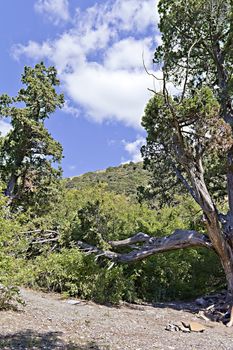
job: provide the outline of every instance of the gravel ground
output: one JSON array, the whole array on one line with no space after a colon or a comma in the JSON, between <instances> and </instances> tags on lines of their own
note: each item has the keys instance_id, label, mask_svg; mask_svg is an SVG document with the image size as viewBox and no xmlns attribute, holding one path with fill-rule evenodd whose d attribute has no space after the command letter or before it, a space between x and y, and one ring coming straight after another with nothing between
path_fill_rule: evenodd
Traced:
<instances>
[{"instance_id":1,"label":"gravel ground","mask_svg":"<svg viewBox=\"0 0 233 350\"><path fill-rule=\"evenodd\" d=\"M27 305L20 311L0 311L0 349L11 350L36 350L40 349L53 350L57 349L78 350L125 350L129 349L138 350L148 350L152 349L167 350L186 350L193 349L210 350L214 349L233 350L233 328L226 328L223 324L200 320L192 311L192 304L181 303L159 304L155 306L125 304L119 307L110 307L80 300L76 305L70 304L68 300L62 300L60 295L43 293L22 288L21 293ZM204 325L207 329L202 333L184 333L180 331L173 332L165 330L167 324L173 324L179 321L196 321Z\"/></svg>"}]
</instances>

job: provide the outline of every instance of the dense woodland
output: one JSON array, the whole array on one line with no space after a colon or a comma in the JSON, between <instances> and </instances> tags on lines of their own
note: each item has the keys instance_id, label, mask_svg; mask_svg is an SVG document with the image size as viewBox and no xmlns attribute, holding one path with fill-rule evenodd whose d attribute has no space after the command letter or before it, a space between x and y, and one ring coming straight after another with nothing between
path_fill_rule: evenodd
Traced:
<instances>
[{"instance_id":1,"label":"dense woodland","mask_svg":"<svg viewBox=\"0 0 233 350\"><path fill-rule=\"evenodd\" d=\"M23 285L104 302L117 303L121 300L134 301L158 301L176 299L188 299L226 287L232 292L233 269L232 246L233 199L232 76L232 1L208 1L198 0L185 2L161 0L159 7L161 19L160 26L163 44L155 51L154 63L163 70L162 91L153 91L142 118L142 124L147 132L147 143L142 148L143 164L127 164L69 179L63 179L60 164L62 157L62 147L49 133L43 123L59 108L63 108L64 96L57 93L58 81L56 69L40 63L33 67L25 67L22 77L22 86L16 97L0 96L1 117L11 119L12 129L6 136L0 138L0 179L1 183L0 206L0 282L4 285ZM171 95L167 86L171 82L180 89L180 94ZM121 264L126 256L129 263ZM133 234L142 233L139 239ZM133 236L137 238L126 241Z\"/></svg>"}]
</instances>

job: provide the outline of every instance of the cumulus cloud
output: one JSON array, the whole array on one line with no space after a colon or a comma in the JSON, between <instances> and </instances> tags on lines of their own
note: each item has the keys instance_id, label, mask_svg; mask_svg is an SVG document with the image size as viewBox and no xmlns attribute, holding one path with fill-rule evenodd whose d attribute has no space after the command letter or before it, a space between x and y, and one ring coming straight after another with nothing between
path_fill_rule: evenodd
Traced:
<instances>
[{"instance_id":1,"label":"cumulus cloud","mask_svg":"<svg viewBox=\"0 0 233 350\"><path fill-rule=\"evenodd\" d=\"M74 101L78 101L88 112L90 117L97 122L101 122L108 119L112 120L113 119L123 122L128 126L132 126L136 128L140 128L140 122L144 107L150 95L147 91L148 81L141 72L130 72L126 70L122 70L110 71L101 65L92 64L87 64L84 70L74 72L70 74L66 74L64 78L64 84L69 95Z\"/></svg>"},{"instance_id":2,"label":"cumulus cloud","mask_svg":"<svg viewBox=\"0 0 233 350\"><path fill-rule=\"evenodd\" d=\"M0 135L2 136L6 136L7 134L11 129L11 124L2 120L0 120Z\"/></svg>"},{"instance_id":3,"label":"cumulus cloud","mask_svg":"<svg viewBox=\"0 0 233 350\"><path fill-rule=\"evenodd\" d=\"M130 159L126 162L132 161L134 162L138 162L142 161L141 153L140 151L141 147L145 144L146 141L144 137L140 136L138 136L136 140L132 142L128 142L124 140L122 141L124 146L125 151L127 151L129 155Z\"/></svg>"},{"instance_id":4,"label":"cumulus cloud","mask_svg":"<svg viewBox=\"0 0 233 350\"><path fill-rule=\"evenodd\" d=\"M56 24L60 23L62 21L68 21L70 17L69 12L69 5L68 0L37 0L34 6L36 12L46 15L48 18Z\"/></svg>"},{"instance_id":5,"label":"cumulus cloud","mask_svg":"<svg viewBox=\"0 0 233 350\"><path fill-rule=\"evenodd\" d=\"M87 115L92 119L98 122L102 122L106 120L115 120L136 128L140 128L140 119L147 101L150 95L147 88L154 88L152 78L146 74L143 65L142 54L144 54L145 63L148 69L152 68L152 60L156 42L154 30L157 21L156 0L116 0L102 2L88 8L82 12L78 7L72 20L73 27L69 30L65 31L53 40L46 40L40 43L31 40L27 45L17 44L13 49L13 56L18 60L23 54L32 59L47 59L57 67L63 88L70 99L76 104L75 108L84 108ZM42 4L54 2L46 0L37 2ZM149 33L154 32L154 39Z\"/></svg>"},{"instance_id":6,"label":"cumulus cloud","mask_svg":"<svg viewBox=\"0 0 233 350\"><path fill-rule=\"evenodd\" d=\"M141 70L143 62L143 55L146 59L145 63L147 67L151 65L151 59L153 54L151 49L153 46L152 39L148 38L137 40L131 37L118 41L115 43L106 51L106 55L104 60L104 64L107 69L115 70L119 69L130 70L134 69Z\"/></svg>"}]
</instances>

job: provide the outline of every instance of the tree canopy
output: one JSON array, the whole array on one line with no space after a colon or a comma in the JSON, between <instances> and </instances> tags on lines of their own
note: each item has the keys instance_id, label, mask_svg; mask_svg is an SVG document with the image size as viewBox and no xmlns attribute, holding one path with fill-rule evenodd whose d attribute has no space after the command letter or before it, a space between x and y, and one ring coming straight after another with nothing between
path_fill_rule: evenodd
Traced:
<instances>
[{"instance_id":1,"label":"tree canopy","mask_svg":"<svg viewBox=\"0 0 233 350\"><path fill-rule=\"evenodd\" d=\"M14 202L18 202L22 206L39 192L41 197L44 188L47 188L55 179L60 177L61 170L54 168L53 164L61 161L62 155L62 146L56 141L52 137L44 125L44 121L58 108L62 107L64 99L62 94L56 94L55 87L59 85L59 81L56 76L56 69L53 67L46 68L44 64L40 63L33 68L29 67L25 67L21 80L25 88L21 88L16 97L11 98L5 94L0 97L0 112L1 116L10 118L12 127L9 133L1 139L0 167L1 179L6 185L5 194Z\"/></svg>"}]
</instances>

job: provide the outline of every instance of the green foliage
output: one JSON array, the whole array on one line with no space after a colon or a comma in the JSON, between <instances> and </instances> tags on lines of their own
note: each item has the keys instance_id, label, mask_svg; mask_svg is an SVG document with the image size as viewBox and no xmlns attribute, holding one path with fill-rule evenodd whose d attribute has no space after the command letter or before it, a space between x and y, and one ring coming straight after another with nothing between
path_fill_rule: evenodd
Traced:
<instances>
[{"instance_id":1,"label":"green foliage","mask_svg":"<svg viewBox=\"0 0 233 350\"><path fill-rule=\"evenodd\" d=\"M62 249L60 253L53 253L48 257L40 256L36 258L31 267L30 279L28 280L28 284L35 287L39 287L47 290L60 292L66 295L77 296L87 299L91 299L101 303L107 302L116 303L125 298L125 295L130 295L132 287L123 272L123 267L117 266L110 270L101 266L95 262L93 257L86 256L78 250L74 248L70 249Z\"/></svg>"},{"instance_id":2,"label":"green foliage","mask_svg":"<svg viewBox=\"0 0 233 350\"><path fill-rule=\"evenodd\" d=\"M24 304L19 294L19 290L16 286L19 282L18 275L20 272L21 268L25 266L25 261L21 258L17 258L17 255L24 251L25 247L25 242L23 237L21 236L20 231L21 228L14 216L12 216L7 205L7 200L4 195L0 194L0 305L0 309L16 309L19 304ZM0 192L1 194L1 185L0 187Z\"/></svg>"},{"instance_id":3,"label":"green foliage","mask_svg":"<svg viewBox=\"0 0 233 350\"><path fill-rule=\"evenodd\" d=\"M20 295L20 292L18 288L14 286L7 286L0 285L0 310L4 310L11 309L17 310L18 306L20 305L24 305L24 301L22 299Z\"/></svg>"},{"instance_id":4,"label":"green foliage","mask_svg":"<svg viewBox=\"0 0 233 350\"><path fill-rule=\"evenodd\" d=\"M159 301L191 299L201 295L215 291L224 287L224 277L218 257L213 252L200 249L188 249L175 252L157 255L150 258L146 261L141 262L137 268L138 272L135 282L137 297L143 300L150 301Z\"/></svg>"},{"instance_id":5,"label":"green foliage","mask_svg":"<svg viewBox=\"0 0 233 350\"><path fill-rule=\"evenodd\" d=\"M55 109L62 106L64 96L56 94L55 88L58 84L54 67L46 68L42 63L32 68L26 67L22 80L26 87L20 90L16 98L10 99L6 94L0 97L1 114L11 117L13 129L6 137L0 139L1 151L0 162L1 178L5 182L6 194L14 199L15 211L10 210L6 197L0 194L0 283L8 285L23 284L92 300L117 304L120 300L135 301L139 299L149 301L180 299L188 299L223 286L223 273L219 262L214 253L200 249L183 250L155 256L132 265L111 266L102 256L97 259L77 249L77 241L82 240L104 249L110 248L108 241L124 239L140 231L158 237L169 235L176 229L195 229L201 232L205 232L199 208L192 199L187 198L174 176L174 164L186 181L184 164L195 160L200 154L204 156L204 166L207 170L205 175L211 188L224 196L224 176L220 183L216 180L219 170L223 168L222 157L231 142L229 130L219 116L220 107L212 91L205 87L188 91L181 104L176 97L165 97L158 94L148 102L143 120L143 125L148 133L147 144L143 149L146 166L153 171L153 182L149 173L145 171L141 163L136 164L132 163L63 181L58 181L60 177L60 169L53 169L53 162L61 161L62 151L61 146L51 137L44 126L44 122ZM54 230L59 236L59 243L55 246L46 243L32 253L30 242L36 237L34 231ZM149 205L157 210L151 210L142 195L140 203L136 200L139 185L151 194L158 196ZM16 290L8 288L2 299L6 304L15 294ZM185 153L180 157L187 157L180 162L178 156L180 139ZM128 252L129 248L123 247L118 252ZM149 180L153 185L153 192L148 185ZM176 184L175 192L170 188Z\"/></svg>"},{"instance_id":6,"label":"green foliage","mask_svg":"<svg viewBox=\"0 0 233 350\"><path fill-rule=\"evenodd\" d=\"M53 188L57 181L61 175L61 169L52 167L54 162L60 162L62 157L62 148L60 144L52 138L48 131L44 126L44 122L58 107L61 108L63 104L63 96L56 93L55 88L59 83L56 74L56 69L53 67L46 68L42 62L33 68L29 67L25 67L21 81L26 87L20 89L16 97L11 98L6 95L0 96L0 112L2 117L10 117L12 128L5 138L1 138L0 169L1 179L6 185L5 193L13 202L14 207L26 208L38 204L36 210L44 204L53 193Z\"/></svg>"},{"instance_id":7,"label":"green foliage","mask_svg":"<svg viewBox=\"0 0 233 350\"><path fill-rule=\"evenodd\" d=\"M232 25L232 19L233 9L231 0L191 0L185 1L173 0L169 1L165 0L159 0L159 7L160 20L159 27L162 37L162 45L155 51L155 63L166 62L165 72L167 77L179 85L184 77L187 64L190 66L190 73L188 77L189 86L194 87L206 84L212 87L217 95L227 88L221 84L224 82L217 78L217 74L222 68L216 66L217 61L224 65L225 73L230 72L226 76L228 92L232 95L232 40L233 36Z\"/></svg>"},{"instance_id":8,"label":"green foliage","mask_svg":"<svg viewBox=\"0 0 233 350\"><path fill-rule=\"evenodd\" d=\"M106 241L127 238L135 232L142 231L149 234L154 234L159 224L154 212L145 205L140 205L132 202L126 197L122 195L117 195L111 192L106 191L104 187L100 186L98 187L91 188L80 191L86 199L77 213L77 220L73 227L71 238L75 243L78 240L85 240L94 244L98 244L103 247L102 244Z\"/></svg>"},{"instance_id":9,"label":"green foliage","mask_svg":"<svg viewBox=\"0 0 233 350\"><path fill-rule=\"evenodd\" d=\"M165 206L159 210L151 210L147 206L134 203L124 196L107 191L103 185L99 186L77 190L64 190L59 200L48 213L44 213L41 217L35 217L27 224L26 213L16 216L11 213L6 205L6 196L0 196L0 283L8 286L24 284L28 286L93 300L102 303L108 302L116 304L121 300L132 301L142 300L153 301L191 298L213 290L223 285L224 277L219 262L213 253L201 249L197 250L193 249L154 256L144 261L128 265L115 265L111 267L110 262L100 257L96 260L94 256L87 255L76 248L76 240L84 239L107 248L107 241L113 239L123 239L141 230L153 236L161 236L168 235L177 228L198 229L201 233L204 229L198 206L191 199L179 196L174 199L175 207ZM50 253L51 246L43 247L38 256L28 256L29 243L33 236L20 233L34 228L55 229L60 233L60 249Z\"/></svg>"},{"instance_id":10,"label":"green foliage","mask_svg":"<svg viewBox=\"0 0 233 350\"><path fill-rule=\"evenodd\" d=\"M210 185L210 191L216 195L224 197L226 194L226 176L224 176L225 164L223 160L224 155L230 148L233 142L231 130L230 126L225 123L223 119L219 117L219 105L211 90L206 87L204 87L199 90L197 89L189 94L183 99L182 104L176 97L168 99L160 94L155 95L147 104L144 115L142 119L142 124L147 132L147 144L141 148L146 168L155 175L151 178L150 185L144 192L145 196L156 196L161 205L168 203L173 203L174 195L175 194L184 192L185 188L180 182L181 178L187 180L189 176L188 167L194 167L193 164L202 158L203 163L206 176L206 182ZM218 178L219 172L222 176ZM160 176L166 173L166 176Z\"/></svg>"},{"instance_id":11,"label":"green foliage","mask_svg":"<svg viewBox=\"0 0 233 350\"><path fill-rule=\"evenodd\" d=\"M130 162L131 163L121 165L117 167L110 167L105 170L93 172L86 173L77 177L73 177L66 180L66 184L67 188L73 188L80 189L101 183L106 183L107 185L106 189L114 192L118 194L124 194L131 197L133 199L137 199L137 190L139 186L146 187L151 176L150 176L149 172L143 169L143 164Z\"/></svg>"},{"instance_id":12,"label":"green foliage","mask_svg":"<svg viewBox=\"0 0 233 350\"><path fill-rule=\"evenodd\" d=\"M203 137L203 133L208 129L207 136L211 135L212 141L205 137L205 142L208 146L202 161L204 165L206 183L214 199L223 199L226 194L226 153L232 145L231 128L226 123L232 124L232 97L233 93L232 72L232 45L233 33L232 28L233 8L231 0L189 0L184 2L177 0L160 0L158 6L160 17L159 27L162 38L162 44L156 49L154 60L162 69L165 81L171 82L176 86L185 88L182 92L176 94L175 100L180 107L174 109L174 114L179 116L179 125L182 135L186 140L189 131L191 140L196 146L196 149L203 147ZM148 156L153 147L155 140L150 144L151 138L149 137L147 145L148 149L143 149L148 169L154 169L155 180L146 194L152 195L155 186L155 194L159 193L157 188L161 187L165 195L163 200L172 202L172 193L171 187L176 186L176 191L180 192L180 187L174 175L174 171L165 158L151 163ZM146 110L147 116L144 121L147 131L151 126L152 136L154 120L149 115L157 115L156 111L151 105L155 102L150 101ZM213 95L219 103L218 116L208 112L208 106L213 105ZM172 123L168 126L168 112L163 122L167 126L160 130L163 135L172 130ZM160 186L156 186L158 182L158 176L163 170L167 175L165 180L161 181ZM201 97L205 102L200 109L200 98L198 102L198 94L204 91L208 99ZM193 132L193 124L195 124L196 135L202 135L198 139ZM196 118L193 113L196 109L200 117ZM203 111L207 111L208 119L203 115ZM173 142L177 144L177 140L171 140L170 147ZM182 108L185 120L181 118ZM170 103L162 103L167 108ZM186 136L182 126L186 126ZM182 173L182 166L178 170ZM175 103L171 103L172 109ZM174 160L170 158L170 164ZM167 92L163 95L164 99ZM170 118L172 113L170 109ZM161 105L159 108L161 113Z\"/></svg>"},{"instance_id":13,"label":"green foliage","mask_svg":"<svg viewBox=\"0 0 233 350\"><path fill-rule=\"evenodd\" d=\"M132 202L124 196L106 191L104 185L93 187L67 191L63 194L61 204L57 203L57 207L40 221L36 220L37 224L44 224L48 228L49 223L56 226L61 234L60 245L64 247L59 251L48 253L47 248L38 256L29 260L24 265L19 253L17 265L21 266L20 270L13 266L9 269L14 272L15 280L26 285L92 300L102 303L106 302L117 303L121 300L134 301L140 300L151 301L191 298L213 290L215 288L222 287L224 279L220 264L213 253L201 249L197 250L193 249L154 256L144 261L128 265L115 265L111 267L110 262L100 257L96 260L94 256L87 255L76 248L76 242L81 239L98 245L104 248L108 247L107 241L114 239L123 239L139 231L145 232L153 236L162 236L171 234L174 229L198 229L200 233L204 231L199 209L192 199L181 197L175 197L175 207L165 206L157 211L149 209L146 205L140 205ZM125 247L122 251L127 251Z\"/></svg>"}]
</instances>

